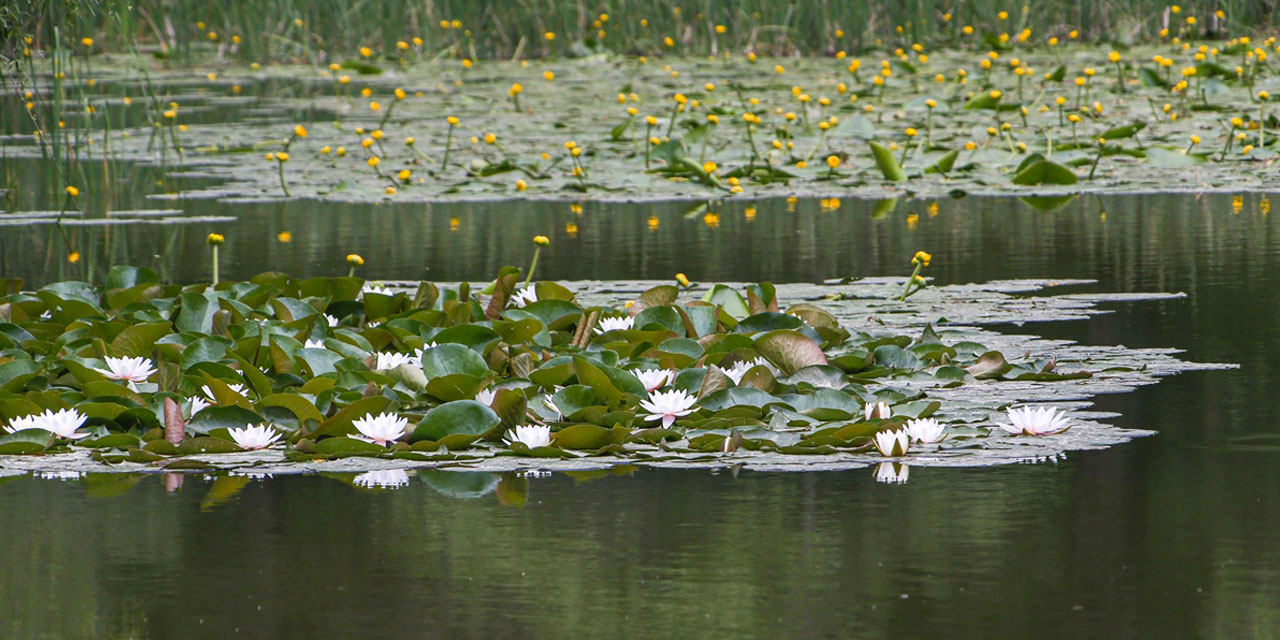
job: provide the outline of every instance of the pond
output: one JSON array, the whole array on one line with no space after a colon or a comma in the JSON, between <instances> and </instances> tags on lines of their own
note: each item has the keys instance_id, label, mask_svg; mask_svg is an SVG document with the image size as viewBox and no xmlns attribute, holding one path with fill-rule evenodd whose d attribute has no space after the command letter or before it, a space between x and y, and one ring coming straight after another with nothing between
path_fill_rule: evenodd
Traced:
<instances>
[{"instance_id":1,"label":"pond","mask_svg":"<svg viewBox=\"0 0 1280 640\"><path fill-rule=\"evenodd\" d=\"M181 209L180 217L232 216L219 222L67 227L84 259L68 264L64 240L50 224L8 226L0 234L0 272L32 282L103 274L107 262L152 265L169 281L207 280L206 234L225 233L223 273L239 279L269 268L312 275L345 273L347 252L365 254L370 278L488 279L499 265L524 261L530 235L551 235L539 272L546 279L670 278L678 270L699 281L809 282L848 276L898 275L919 248L934 252L930 274L940 284L1041 277L1097 279L1083 290L1103 292L1185 291L1187 298L1107 305L1116 312L1087 321L1035 325L1034 333L1091 344L1184 347L1188 360L1239 363L1240 370L1185 374L1128 394L1098 397L1097 409L1120 413L1115 425L1159 431L1157 436L1044 464L978 469L914 468L905 484L879 484L871 470L796 474L657 470L529 477L420 472L403 488L370 492L320 475L213 481L199 476L91 476L64 482L21 476L1 482L0 583L7 637L139 637L312 635L360 636L377 627L390 636L472 636L597 637L624 628L683 629L690 635L743 633L812 637L954 636L1025 637L1051 624L1059 635L1255 637L1274 629L1280 597L1279 513L1266 500L1280 484L1274 410L1277 294L1269 276L1280 267L1280 241L1264 195L1087 196L1044 212L1014 198L901 199L892 210L874 201L759 200L692 209L688 202L367 204L303 201L226 204L213 200L148 200L136 194L116 207Z\"/></svg>"}]
</instances>

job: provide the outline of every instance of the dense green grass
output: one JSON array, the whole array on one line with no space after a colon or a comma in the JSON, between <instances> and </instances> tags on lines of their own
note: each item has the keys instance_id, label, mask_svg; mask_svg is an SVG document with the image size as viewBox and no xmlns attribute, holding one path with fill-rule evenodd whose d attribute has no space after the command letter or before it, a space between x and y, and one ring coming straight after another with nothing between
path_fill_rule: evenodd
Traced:
<instances>
[{"instance_id":1,"label":"dense green grass","mask_svg":"<svg viewBox=\"0 0 1280 640\"><path fill-rule=\"evenodd\" d=\"M350 56L366 45L379 57L450 56L480 58L542 57L604 51L651 55L666 51L686 55L754 51L772 54L822 54L906 43L955 44L966 39L960 28L969 24L976 32L966 40L979 44L986 33L1016 35L1028 27L1035 43L1079 29L1081 39L1121 43L1156 38L1167 24L1176 35L1188 16L1197 17L1196 31L1202 35L1253 34L1274 24L1276 1L1227 0L1184 3L1179 14L1169 14L1169 3L1153 0L1085 0L1021 3L992 0L925 1L921 0L816 0L789 2L777 0L492 0L267 0L211 3L201 0L13 0L0 9L0 32L5 56L20 55L24 36L33 36L36 47L52 47L54 27L73 37L92 36L98 49L122 50L132 42L149 45L178 58L216 49L223 56L246 60L323 59ZM409 43L409 50L397 49L397 42ZM557 35L552 42L543 37L547 31Z\"/></svg>"}]
</instances>

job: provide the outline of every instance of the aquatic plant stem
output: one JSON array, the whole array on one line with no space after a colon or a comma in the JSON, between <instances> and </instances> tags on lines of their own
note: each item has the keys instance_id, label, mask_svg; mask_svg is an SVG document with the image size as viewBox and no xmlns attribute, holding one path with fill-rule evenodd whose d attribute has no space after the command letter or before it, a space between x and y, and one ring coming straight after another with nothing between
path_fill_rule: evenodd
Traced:
<instances>
[{"instance_id":1,"label":"aquatic plant stem","mask_svg":"<svg viewBox=\"0 0 1280 640\"><path fill-rule=\"evenodd\" d=\"M445 149L442 160L441 167L441 171L446 170L452 142L455 125L450 123L447 133Z\"/></svg>"},{"instance_id":2,"label":"aquatic plant stem","mask_svg":"<svg viewBox=\"0 0 1280 640\"><path fill-rule=\"evenodd\" d=\"M530 283L537 265L538 259L540 254L541 246L536 246L534 255L524 282L524 287L528 287Z\"/></svg>"},{"instance_id":3,"label":"aquatic plant stem","mask_svg":"<svg viewBox=\"0 0 1280 640\"><path fill-rule=\"evenodd\" d=\"M904 290L900 297L900 302L905 302L906 298L914 292L911 288L923 267L923 263L916 261L914 270L904 286Z\"/></svg>"}]
</instances>

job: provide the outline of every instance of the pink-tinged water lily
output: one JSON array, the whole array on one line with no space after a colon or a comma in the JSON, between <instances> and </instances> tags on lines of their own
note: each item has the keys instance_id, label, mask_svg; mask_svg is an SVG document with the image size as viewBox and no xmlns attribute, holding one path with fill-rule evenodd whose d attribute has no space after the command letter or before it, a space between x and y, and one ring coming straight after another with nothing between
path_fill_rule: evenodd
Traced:
<instances>
[{"instance_id":1,"label":"pink-tinged water lily","mask_svg":"<svg viewBox=\"0 0 1280 640\"><path fill-rule=\"evenodd\" d=\"M94 369L110 379L119 380L134 383L144 382L156 372L150 359L143 357L126 357L122 358L104 357L108 369Z\"/></svg>"},{"instance_id":2,"label":"pink-tinged water lily","mask_svg":"<svg viewBox=\"0 0 1280 640\"><path fill-rule=\"evenodd\" d=\"M513 294L511 301L516 307L521 308L538 301L536 290L534 287L530 286L524 288Z\"/></svg>"},{"instance_id":3,"label":"pink-tinged water lily","mask_svg":"<svg viewBox=\"0 0 1280 640\"><path fill-rule=\"evenodd\" d=\"M1012 424L999 424L1001 428L1013 434L1023 434L1036 436L1051 435L1063 432L1070 428L1069 421L1065 412L1060 412L1056 407L1044 407L1040 408L1025 407L1018 409L1008 409L1007 414Z\"/></svg>"},{"instance_id":4,"label":"pink-tinged water lily","mask_svg":"<svg viewBox=\"0 0 1280 640\"><path fill-rule=\"evenodd\" d=\"M906 424L906 431L913 441L924 443L931 444L939 442L945 438L946 426L931 418L909 420Z\"/></svg>"},{"instance_id":5,"label":"pink-tinged water lily","mask_svg":"<svg viewBox=\"0 0 1280 640\"><path fill-rule=\"evenodd\" d=\"M602 334L609 331L618 330L628 330L634 328L634 317L630 316L622 316L620 317L608 317L600 318L597 325L594 329L595 334Z\"/></svg>"},{"instance_id":6,"label":"pink-tinged water lily","mask_svg":"<svg viewBox=\"0 0 1280 640\"><path fill-rule=\"evenodd\" d=\"M893 484L903 484L907 482L909 474L909 465L902 463L882 462L876 465L875 472L875 479L879 482Z\"/></svg>"},{"instance_id":7,"label":"pink-tinged water lily","mask_svg":"<svg viewBox=\"0 0 1280 640\"><path fill-rule=\"evenodd\" d=\"M666 385L673 379L673 372L665 369L646 369L646 370L631 371L645 387L646 392L652 392Z\"/></svg>"},{"instance_id":8,"label":"pink-tinged water lily","mask_svg":"<svg viewBox=\"0 0 1280 640\"><path fill-rule=\"evenodd\" d=\"M410 480L408 473L399 469L369 471L356 476L352 482L357 486L368 488L395 488L406 486Z\"/></svg>"},{"instance_id":9,"label":"pink-tinged water lily","mask_svg":"<svg viewBox=\"0 0 1280 640\"><path fill-rule=\"evenodd\" d=\"M374 370L389 370L405 364L413 364L413 357L409 355L396 352L377 352Z\"/></svg>"},{"instance_id":10,"label":"pink-tinged water lily","mask_svg":"<svg viewBox=\"0 0 1280 640\"><path fill-rule=\"evenodd\" d=\"M407 419L391 413L383 413L377 416L367 416L353 420L352 424L361 435L352 435L353 438L385 446L403 436L407 428Z\"/></svg>"},{"instance_id":11,"label":"pink-tinged water lily","mask_svg":"<svg viewBox=\"0 0 1280 640\"><path fill-rule=\"evenodd\" d=\"M892 417L892 410L886 402L868 402L864 407L864 420L879 419L887 419Z\"/></svg>"},{"instance_id":12,"label":"pink-tinged water lily","mask_svg":"<svg viewBox=\"0 0 1280 640\"><path fill-rule=\"evenodd\" d=\"M242 428L234 428L228 429L228 433L238 446L246 450L254 450L267 448L280 439L281 435L273 426L265 423L257 426L247 425Z\"/></svg>"},{"instance_id":13,"label":"pink-tinged water lily","mask_svg":"<svg viewBox=\"0 0 1280 640\"><path fill-rule=\"evenodd\" d=\"M893 431L881 431L876 433L874 439L874 444L877 450L885 457L900 457L905 455L909 449L910 439L905 429L901 429Z\"/></svg>"},{"instance_id":14,"label":"pink-tinged water lily","mask_svg":"<svg viewBox=\"0 0 1280 640\"><path fill-rule=\"evenodd\" d=\"M513 429L508 431L503 441L509 446L518 442L523 444L531 449L539 447L548 446L551 441L551 432L550 427L541 425L518 425Z\"/></svg>"},{"instance_id":15,"label":"pink-tinged water lily","mask_svg":"<svg viewBox=\"0 0 1280 640\"><path fill-rule=\"evenodd\" d=\"M41 429L49 432L60 438L77 439L88 437L89 433L76 431L88 418L74 409L64 409L57 412L47 410L41 414L24 416L12 419L5 429L11 433L25 429Z\"/></svg>"},{"instance_id":16,"label":"pink-tinged water lily","mask_svg":"<svg viewBox=\"0 0 1280 640\"><path fill-rule=\"evenodd\" d=\"M651 414L643 417L644 420L649 421L661 420L663 429L671 426L678 417L686 416L693 412L696 399L683 390L676 389L665 392L655 391L650 393L648 400L640 402L640 407Z\"/></svg>"}]
</instances>

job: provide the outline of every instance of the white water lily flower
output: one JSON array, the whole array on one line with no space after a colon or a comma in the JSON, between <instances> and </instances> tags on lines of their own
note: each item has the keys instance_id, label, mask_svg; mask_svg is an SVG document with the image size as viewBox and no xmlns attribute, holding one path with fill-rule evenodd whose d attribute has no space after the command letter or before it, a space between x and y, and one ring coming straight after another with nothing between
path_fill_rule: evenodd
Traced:
<instances>
[{"instance_id":1,"label":"white water lily flower","mask_svg":"<svg viewBox=\"0 0 1280 640\"><path fill-rule=\"evenodd\" d=\"M538 299L535 287L531 286L522 289L511 296L511 301L516 307L521 308L538 301Z\"/></svg>"},{"instance_id":2,"label":"white water lily flower","mask_svg":"<svg viewBox=\"0 0 1280 640\"><path fill-rule=\"evenodd\" d=\"M422 348L415 349L414 355L410 357L409 363L421 368L422 368L422 360L424 352L437 346L436 342L429 342L424 344Z\"/></svg>"},{"instance_id":3,"label":"white water lily flower","mask_svg":"<svg viewBox=\"0 0 1280 640\"><path fill-rule=\"evenodd\" d=\"M864 407L864 420L870 420L874 418L883 419L889 419L892 415L892 409L884 402L878 402L872 403L868 402Z\"/></svg>"},{"instance_id":4,"label":"white water lily flower","mask_svg":"<svg viewBox=\"0 0 1280 640\"><path fill-rule=\"evenodd\" d=\"M211 405L210 402L198 396L193 396L190 400L190 408L189 417L193 416Z\"/></svg>"},{"instance_id":5,"label":"white water lily flower","mask_svg":"<svg viewBox=\"0 0 1280 640\"><path fill-rule=\"evenodd\" d=\"M906 433L915 441L930 444L940 442L945 436L946 426L931 418L909 420L906 424Z\"/></svg>"},{"instance_id":6,"label":"white water lily flower","mask_svg":"<svg viewBox=\"0 0 1280 640\"><path fill-rule=\"evenodd\" d=\"M507 432L504 442L509 446L517 442L524 444L531 449L544 446L549 446L551 439L551 432L550 427L541 425L519 425Z\"/></svg>"},{"instance_id":7,"label":"white water lily flower","mask_svg":"<svg viewBox=\"0 0 1280 640\"><path fill-rule=\"evenodd\" d=\"M407 419L391 413L383 413L375 417L367 416L353 420L352 424L362 435L352 435L353 438L385 446L403 436L407 428Z\"/></svg>"},{"instance_id":8,"label":"white water lily flower","mask_svg":"<svg viewBox=\"0 0 1280 640\"><path fill-rule=\"evenodd\" d=\"M150 359L143 357L126 357L122 358L104 357L108 369L94 369L110 379L119 380L134 383L144 382L156 372Z\"/></svg>"},{"instance_id":9,"label":"white water lily flower","mask_svg":"<svg viewBox=\"0 0 1280 640\"><path fill-rule=\"evenodd\" d=\"M352 482L357 486L368 488L395 488L406 486L410 480L408 473L401 469L391 469L387 470L379 470L366 472L356 476Z\"/></svg>"},{"instance_id":10,"label":"white water lily flower","mask_svg":"<svg viewBox=\"0 0 1280 640\"><path fill-rule=\"evenodd\" d=\"M227 384L230 390L239 395L248 397L246 393L247 389L244 385L238 384ZM211 399L216 399L213 391L209 386L205 385L201 388L205 396Z\"/></svg>"},{"instance_id":11,"label":"white water lily flower","mask_svg":"<svg viewBox=\"0 0 1280 640\"><path fill-rule=\"evenodd\" d=\"M304 348L309 349L327 349L323 341L324 340L317 340L307 339L304 344Z\"/></svg>"},{"instance_id":12,"label":"white water lily flower","mask_svg":"<svg viewBox=\"0 0 1280 640\"><path fill-rule=\"evenodd\" d=\"M662 369L646 369L646 370L631 371L645 387L646 392L652 392L668 384L673 378L673 371Z\"/></svg>"},{"instance_id":13,"label":"white water lily flower","mask_svg":"<svg viewBox=\"0 0 1280 640\"><path fill-rule=\"evenodd\" d=\"M85 432L78 432L77 429L87 420L86 416L73 409L65 409L55 412L50 409L41 414L18 417L11 420L9 426L4 428L11 433L25 429L41 429L49 432L60 438L79 439L91 435Z\"/></svg>"},{"instance_id":14,"label":"white water lily flower","mask_svg":"<svg viewBox=\"0 0 1280 640\"><path fill-rule=\"evenodd\" d=\"M649 421L661 420L663 429L669 427L679 417L686 416L693 412L696 399L683 390L675 389L666 392L658 391L651 392L647 401L640 401L640 407L651 414L643 417L644 420Z\"/></svg>"},{"instance_id":15,"label":"white water lily flower","mask_svg":"<svg viewBox=\"0 0 1280 640\"><path fill-rule=\"evenodd\" d=\"M373 293L387 295L391 293L385 284L373 281L366 281L363 285L361 291L361 295L369 293Z\"/></svg>"},{"instance_id":16,"label":"white water lily flower","mask_svg":"<svg viewBox=\"0 0 1280 640\"><path fill-rule=\"evenodd\" d=\"M725 369L721 369L736 385L740 384L742 379L748 371L758 366L763 366L767 368L776 375L777 371L763 358L759 357L753 360L736 362L732 367Z\"/></svg>"},{"instance_id":17,"label":"white water lily flower","mask_svg":"<svg viewBox=\"0 0 1280 640\"><path fill-rule=\"evenodd\" d=\"M393 369L404 364L413 364L413 356L396 352L377 352L376 357L375 370L388 370Z\"/></svg>"},{"instance_id":18,"label":"white water lily flower","mask_svg":"<svg viewBox=\"0 0 1280 640\"><path fill-rule=\"evenodd\" d=\"M58 480L62 481L77 480L83 477L84 473L79 471L64 471L43 471L39 473L38 477L42 479L51 480Z\"/></svg>"},{"instance_id":19,"label":"white water lily flower","mask_svg":"<svg viewBox=\"0 0 1280 640\"><path fill-rule=\"evenodd\" d=\"M473 400L487 406L491 406L496 395L496 390L490 389L485 389L478 392Z\"/></svg>"},{"instance_id":20,"label":"white water lily flower","mask_svg":"<svg viewBox=\"0 0 1280 640\"><path fill-rule=\"evenodd\" d=\"M909 474L909 465L901 463L881 462L875 467L875 479L879 482L893 484L903 484L907 482Z\"/></svg>"},{"instance_id":21,"label":"white water lily flower","mask_svg":"<svg viewBox=\"0 0 1280 640\"><path fill-rule=\"evenodd\" d=\"M606 317L600 318L597 325L594 329L595 334L602 334L609 331L618 330L626 330L634 328L634 317L630 316L623 316L621 317Z\"/></svg>"},{"instance_id":22,"label":"white water lily flower","mask_svg":"<svg viewBox=\"0 0 1280 640\"><path fill-rule=\"evenodd\" d=\"M900 429L893 431L880 431L875 434L874 441L875 448L884 456L889 457L900 457L905 455L909 449L910 439L905 429Z\"/></svg>"},{"instance_id":23,"label":"white water lily flower","mask_svg":"<svg viewBox=\"0 0 1280 640\"><path fill-rule=\"evenodd\" d=\"M247 425L242 428L232 428L227 431L237 445L243 449L250 450L264 449L275 443L282 435L271 425L264 423L257 426Z\"/></svg>"},{"instance_id":24,"label":"white water lily flower","mask_svg":"<svg viewBox=\"0 0 1280 640\"><path fill-rule=\"evenodd\" d=\"M1040 435L1050 435L1063 432L1070 428L1069 421L1065 412L1060 412L1056 407L1044 407L1040 408L1024 407L1020 409L1008 409L1007 414L1012 423L1011 425L999 424L1001 428L1013 434Z\"/></svg>"},{"instance_id":25,"label":"white water lily flower","mask_svg":"<svg viewBox=\"0 0 1280 640\"><path fill-rule=\"evenodd\" d=\"M327 314L323 314L323 318L326 322L329 327L336 327L340 321L335 317Z\"/></svg>"}]
</instances>

